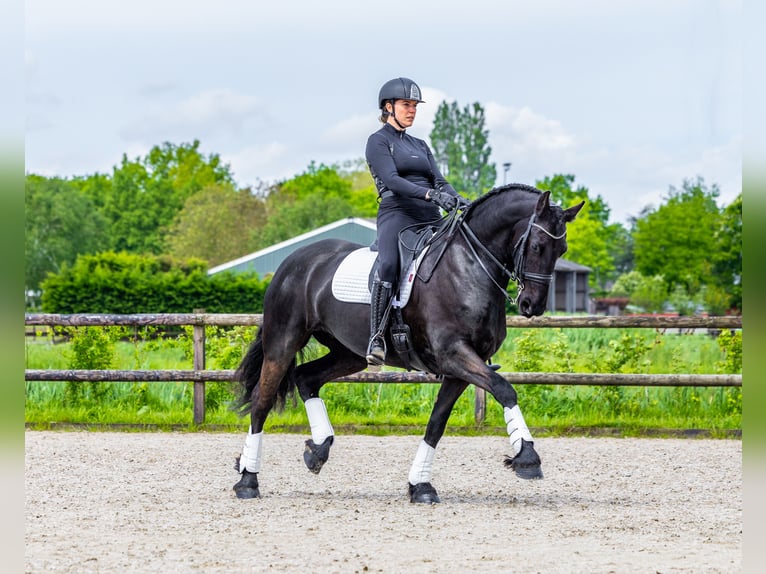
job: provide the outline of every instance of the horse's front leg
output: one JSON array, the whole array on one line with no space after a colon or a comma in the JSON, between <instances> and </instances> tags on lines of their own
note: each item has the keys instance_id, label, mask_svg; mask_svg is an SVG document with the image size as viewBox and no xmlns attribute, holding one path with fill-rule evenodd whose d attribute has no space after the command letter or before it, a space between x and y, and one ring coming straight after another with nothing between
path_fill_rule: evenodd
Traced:
<instances>
[{"instance_id":1,"label":"horse's front leg","mask_svg":"<svg viewBox=\"0 0 766 574\"><path fill-rule=\"evenodd\" d=\"M512 385L501 376L488 368L491 374L486 390L490 392L503 407L506 426L514 456L506 456L505 465L513 469L517 476L524 479L540 479L544 477L541 468L541 460L534 447L534 443L530 432L517 401L517 394Z\"/></svg>"},{"instance_id":2,"label":"horse's front leg","mask_svg":"<svg viewBox=\"0 0 766 574\"><path fill-rule=\"evenodd\" d=\"M467 382L447 377L442 384L428 422L424 438L420 443L409 473L409 494L411 503L427 503L432 504L440 502L439 496L431 483L432 475L432 468L436 446L444 433L449 416L456 402L467 386Z\"/></svg>"},{"instance_id":3,"label":"horse's front leg","mask_svg":"<svg viewBox=\"0 0 766 574\"><path fill-rule=\"evenodd\" d=\"M485 363L474 353L464 349L448 354L449 358L444 365L445 369L455 376L489 392L503 407L506 426L513 452L512 456L506 457L505 464L513 469L519 478L530 479L537 479L543 477L540 458L534 447L534 443L529 429L525 421L517 401L517 394L512 385Z\"/></svg>"}]
</instances>

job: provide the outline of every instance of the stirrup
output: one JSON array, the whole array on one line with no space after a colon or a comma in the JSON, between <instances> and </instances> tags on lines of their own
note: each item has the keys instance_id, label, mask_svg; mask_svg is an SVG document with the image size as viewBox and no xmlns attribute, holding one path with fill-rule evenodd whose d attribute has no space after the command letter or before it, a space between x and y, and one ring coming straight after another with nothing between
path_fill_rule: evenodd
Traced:
<instances>
[{"instance_id":1,"label":"stirrup","mask_svg":"<svg viewBox=\"0 0 766 574\"><path fill-rule=\"evenodd\" d=\"M376 334L371 339L367 351L366 358L368 365L375 366L379 366L385 363L386 352L385 341L381 334Z\"/></svg>"}]
</instances>

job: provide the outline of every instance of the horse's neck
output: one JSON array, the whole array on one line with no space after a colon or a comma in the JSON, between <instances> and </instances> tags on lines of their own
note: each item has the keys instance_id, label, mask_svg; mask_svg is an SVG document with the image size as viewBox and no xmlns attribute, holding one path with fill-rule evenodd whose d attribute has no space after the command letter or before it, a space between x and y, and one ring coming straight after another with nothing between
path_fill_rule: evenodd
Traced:
<instances>
[{"instance_id":1,"label":"horse's neck","mask_svg":"<svg viewBox=\"0 0 766 574\"><path fill-rule=\"evenodd\" d=\"M478 205L476 209L466 221L478 239L499 259L506 265L512 262L514 229L519 222L529 218L536 204L536 199L528 194L520 194L514 197L510 193L508 197L499 196L490 198L482 204Z\"/></svg>"}]
</instances>

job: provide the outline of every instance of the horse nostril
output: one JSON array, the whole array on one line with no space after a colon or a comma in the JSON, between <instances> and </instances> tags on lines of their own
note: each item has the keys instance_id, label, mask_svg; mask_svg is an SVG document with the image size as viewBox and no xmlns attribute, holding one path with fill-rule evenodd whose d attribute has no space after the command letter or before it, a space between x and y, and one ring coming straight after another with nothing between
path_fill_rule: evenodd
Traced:
<instances>
[{"instance_id":1,"label":"horse nostril","mask_svg":"<svg viewBox=\"0 0 766 574\"><path fill-rule=\"evenodd\" d=\"M521 314L527 317L529 317L531 313L530 312L530 304L528 300L525 299L519 302L519 310Z\"/></svg>"}]
</instances>

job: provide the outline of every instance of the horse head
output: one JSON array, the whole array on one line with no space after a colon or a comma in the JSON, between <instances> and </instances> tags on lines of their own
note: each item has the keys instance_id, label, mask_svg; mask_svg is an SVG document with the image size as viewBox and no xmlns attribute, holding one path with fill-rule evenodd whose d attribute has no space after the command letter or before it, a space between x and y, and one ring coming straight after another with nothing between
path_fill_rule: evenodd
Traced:
<instances>
[{"instance_id":1,"label":"horse head","mask_svg":"<svg viewBox=\"0 0 766 574\"><path fill-rule=\"evenodd\" d=\"M567 251L566 232L566 224L574 220L585 201L565 210L550 202L550 191L544 191L540 195L530 216L517 222L513 230L513 249L512 254L513 270L511 276L518 284L518 293L516 301L519 312L526 317L541 315L545 311L551 281L553 277L556 261Z\"/></svg>"}]
</instances>

